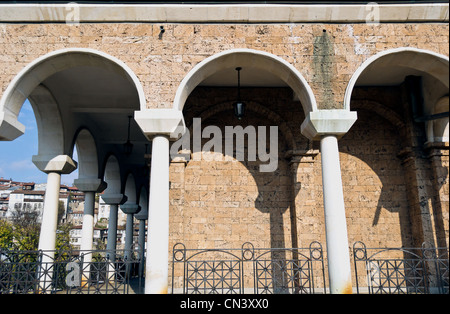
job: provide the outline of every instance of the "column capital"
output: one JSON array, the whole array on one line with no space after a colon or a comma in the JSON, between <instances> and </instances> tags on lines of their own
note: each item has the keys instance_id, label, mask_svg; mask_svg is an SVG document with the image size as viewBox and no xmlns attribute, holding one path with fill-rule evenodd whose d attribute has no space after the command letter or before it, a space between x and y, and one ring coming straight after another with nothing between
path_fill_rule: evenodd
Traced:
<instances>
[{"instance_id":1,"label":"column capital","mask_svg":"<svg viewBox=\"0 0 450 314\"><path fill-rule=\"evenodd\" d=\"M38 169L46 173L55 172L62 174L69 174L73 172L78 167L77 163L72 158L67 155L35 155L32 157L32 161Z\"/></svg>"},{"instance_id":2,"label":"column capital","mask_svg":"<svg viewBox=\"0 0 450 314\"><path fill-rule=\"evenodd\" d=\"M120 209L126 214L134 214L138 212L140 208L139 205L131 203L125 203L127 204L120 205Z\"/></svg>"},{"instance_id":3,"label":"column capital","mask_svg":"<svg viewBox=\"0 0 450 314\"><path fill-rule=\"evenodd\" d=\"M318 140L322 137L328 135L334 135L339 138L346 134L355 122L357 119L357 113L352 111L341 109L336 110L319 110L310 112L301 126L301 133L311 140Z\"/></svg>"},{"instance_id":4,"label":"column capital","mask_svg":"<svg viewBox=\"0 0 450 314\"><path fill-rule=\"evenodd\" d=\"M148 109L135 112L135 120L143 132L149 140L158 135L163 135L168 136L172 140L178 140L185 132L186 128L182 111L171 109Z\"/></svg>"},{"instance_id":5,"label":"column capital","mask_svg":"<svg viewBox=\"0 0 450 314\"><path fill-rule=\"evenodd\" d=\"M101 197L106 204L111 205L119 205L123 204L127 201L127 197L123 194L105 194L101 195Z\"/></svg>"},{"instance_id":6,"label":"column capital","mask_svg":"<svg viewBox=\"0 0 450 314\"><path fill-rule=\"evenodd\" d=\"M144 208L142 206L138 213L136 213L134 217L139 220L147 220L148 218L148 208Z\"/></svg>"},{"instance_id":7,"label":"column capital","mask_svg":"<svg viewBox=\"0 0 450 314\"><path fill-rule=\"evenodd\" d=\"M15 116L6 112L0 112L0 141L11 141L15 139L24 134L25 130L25 126L19 122Z\"/></svg>"},{"instance_id":8,"label":"column capital","mask_svg":"<svg viewBox=\"0 0 450 314\"><path fill-rule=\"evenodd\" d=\"M85 192L94 192L99 193L103 192L106 188L107 187L107 183L100 179L96 178L80 178L74 180L74 184L80 191Z\"/></svg>"}]
</instances>

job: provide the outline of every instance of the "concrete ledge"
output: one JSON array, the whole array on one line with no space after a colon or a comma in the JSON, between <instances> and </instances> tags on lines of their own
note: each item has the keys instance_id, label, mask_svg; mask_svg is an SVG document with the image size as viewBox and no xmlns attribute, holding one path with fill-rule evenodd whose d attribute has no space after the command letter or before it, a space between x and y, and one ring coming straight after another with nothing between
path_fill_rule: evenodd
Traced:
<instances>
[{"instance_id":1,"label":"concrete ledge","mask_svg":"<svg viewBox=\"0 0 450 314\"><path fill-rule=\"evenodd\" d=\"M101 197L106 204L110 205L114 204L118 205L123 204L127 201L127 197L125 195L121 194L102 194Z\"/></svg>"},{"instance_id":2,"label":"concrete ledge","mask_svg":"<svg viewBox=\"0 0 450 314\"><path fill-rule=\"evenodd\" d=\"M15 116L2 112L0 112L0 141L11 141L19 137L24 134L25 130L25 126L19 122Z\"/></svg>"},{"instance_id":3,"label":"concrete ledge","mask_svg":"<svg viewBox=\"0 0 450 314\"><path fill-rule=\"evenodd\" d=\"M32 157L32 161L36 166L40 170L46 173L55 172L62 174L69 174L73 172L77 167L77 163L70 157L66 155L60 155L56 156L50 155L51 156L45 155L36 155Z\"/></svg>"},{"instance_id":4,"label":"concrete ledge","mask_svg":"<svg viewBox=\"0 0 450 314\"><path fill-rule=\"evenodd\" d=\"M103 192L106 188L108 184L100 179L92 178L79 178L81 179L76 179L74 180L74 184L80 191L87 192L94 192L99 193Z\"/></svg>"},{"instance_id":5,"label":"concrete ledge","mask_svg":"<svg viewBox=\"0 0 450 314\"><path fill-rule=\"evenodd\" d=\"M356 121L358 113L340 109L342 110L320 110L309 113L306 118L301 127L301 131L303 135L312 140L318 140L325 135L335 135L338 137L345 135Z\"/></svg>"},{"instance_id":6,"label":"concrete ledge","mask_svg":"<svg viewBox=\"0 0 450 314\"><path fill-rule=\"evenodd\" d=\"M124 205L120 205L120 209L126 214L136 214L140 209L139 205L135 204L122 204Z\"/></svg>"},{"instance_id":7,"label":"concrete ledge","mask_svg":"<svg viewBox=\"0 0 450 314\"><path fill-rule=\"evenodd\" d=\"M146 109L148 110L135 111L135 120L141 129L144 134L151 140L155 135L164 135L168 136L171 140L176 140L182 136L185 132L186 127L183 116L182 111L177 110L173 109Z\"/></svg>"},{"instance_id":8,"label":"concrete ledge","mask_svg":"<svg viewBox=\"0 0 450 314\"><path fill-rule=\"evenodd\" d=\"M163 5L141 4L130 5L126 4L81 4L71 3L69 4L0 4L0 22L65 22L71 24L101 22L131 22L176 23L190 22L203 23L290 23L313 22L320 23L324 22L339 23L363 23L373 21L373 18L379 17L379 22L449 22L449 3L421 4L375 4L327 5L281 5L273 4L209 5L167 4Z\"/></svg>"}]
</instances>

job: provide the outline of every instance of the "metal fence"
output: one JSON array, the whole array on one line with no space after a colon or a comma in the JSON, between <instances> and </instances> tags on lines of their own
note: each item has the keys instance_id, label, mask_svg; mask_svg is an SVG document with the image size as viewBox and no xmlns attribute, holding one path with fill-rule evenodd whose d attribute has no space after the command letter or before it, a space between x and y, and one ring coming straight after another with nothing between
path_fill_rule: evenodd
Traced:
<instances>
[{"instance_id":1,"label":"metal fence","mask_svg":"<svg viewBox=\"0 0 450 314\"><path fill-rule=\"evenodd\" d=\"M173 247L172 272L172 293L197 294L240 294L244 293L263 294L303 294L326 293L325 272L322 247L319 242L314 242L307 248L257 249L250 243L246 243L239 249L208 249L204 250L192 249L187 249L184 244L178 243Z\"/></svg>"},{"instance_id":2,"label":"metal fence","mask_svg":"<svg viewBox=\"0 0 450 314\"><path fill-rule=\"evenodd\" d=\"M436 248L424 245L420 248L388 248L384 249L376 248L367 248L365 244L361 242L356 242L353 247L354 268L355 272L357 293L382 294L449 294L449 252L448 248Z\"/></svg>"},{"instance_id":3,"label":"metal fence","mask_svg":"<svg viewBox=\"0 0 450 314\"><path fill-rule=\"evenodd\" d=\"M271 248L265 249L255 248L250 242L237 249L187 249L184 244L178 243L173 247L171 269L172 293L195 294L310 294L327 293L326 254L319 242L314 242L307 248ZM136 252L114 251L101 251L79 252L64 250L56 252L0 250L0 294L139 294L144 292L144 261ZM381 294L449 294L449 248L435 248L424 245L420 248L367 248L363 242L356 242L352 249L353 275L353 286L356 293Z\"/></svg>"},{"instance_id":4,"label":"metal fence","mask_svg":"<svg viewBox=\"0 0 450 314\"><path fill-rule=\"evenodd\" d=\"M0 250L0 294L121 294L140 293L143 285L142 274L139 266L141 261L133 256L138 256L130 252L118 251L113 252L105 251L93 251L85 252L63 251L52 252L36 251L16 251Z\"/></svg>"}]
</instances>

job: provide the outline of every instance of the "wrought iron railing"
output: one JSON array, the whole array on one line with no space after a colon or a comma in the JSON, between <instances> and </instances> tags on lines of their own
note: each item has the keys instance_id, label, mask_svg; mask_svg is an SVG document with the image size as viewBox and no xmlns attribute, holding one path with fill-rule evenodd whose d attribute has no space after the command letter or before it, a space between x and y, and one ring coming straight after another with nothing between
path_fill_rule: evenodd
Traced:
<instances>
[{"instance_id":1,"label":"wrought iron railing","mask_svg":"<svg viewBox=\"0 0 450 314\"><path fill-rule=\"evenodd\" d=\"M240 249L187 249L184 244L177 244L173 247L171 282L172 293L195 294L308 294L327 293L328 279L326 273L326 261L325 254L320 243L314 242L307 248L276 248L262 249L256 248L250 243L245 243ZM137 254L123 251L101 251L79 252L61 250L57 252L0 250L0 294L136 294L143 293L144 277L144 259ZM434 248L426 246L419 248L367 248L363 242L356 242L353 246L352 256L354 267L353 276L355 293L383 294L414 294L449 293L449 248Z\"/></svg>"},{"instance_id":2,"label":"wrought iron railing","mask_svg":"<svg viewBox=\"0 0 450 314\"><path fill-rule=\"evenodd\" d=\"M61 251L54 252L34 251L18 251L0 250L0 294L119 294L140 293L143 285L142 274L139 266L142 260L134 258L135 254L123 254L131 252L117 251L113 252L107 251L91 251L87 252Z\"/></svg>"},{"instance_id":3,"label":"wrought iron railing","mask_svg":"<svg viewBox=\"0 0 450 314\"><path fill-rule=\"evenodd\" d=\"M367 248L363 242L356 242L353 247L354 268L355 272L357 293L382 294L449 294L449 252L448 248L435 248L424 245L420 248L388 248L384 249L376 248Z\"/></svg>"},{"instance_id":4,"label":"wrought iron railing","mask_svg":"<svg viewBox=\"0 0 450 314\"><path fill-rule=\"evenodd\" d=\"M240 294L244 293L263 294L306 294L326 292L325 272L322 247L319 242L314 242L307 248L257 249L250 243L246 243L239 249L187 249L184 244L178 243L173 247L172 274L172 293L197 294Z\"/></svg>"}]
</instances>

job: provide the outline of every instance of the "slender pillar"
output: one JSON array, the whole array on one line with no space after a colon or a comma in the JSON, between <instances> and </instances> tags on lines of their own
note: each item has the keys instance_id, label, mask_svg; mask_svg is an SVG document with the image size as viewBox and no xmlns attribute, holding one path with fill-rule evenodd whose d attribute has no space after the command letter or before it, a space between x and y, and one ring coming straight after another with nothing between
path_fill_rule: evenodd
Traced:
<instances>
[{"instance_id":1,"label":"slender pillar","mask_svg":"<svg viewBox=\"0 0 450 314\"><path fill-rule=\"evenodd\" d=\"M123 204L126 200L126 197L122 194L104 194L100 197L102 197L103 201L110 206L110 211L108 228L107 249L110 261L115 261L115 255L117 240L117 232L118 216L118 212L119 204Z\"/></svg>"},{"instance_id":2,"label":"slender pillar","mask_svg":"<svg viewBox=\"0 0 450 314\"><path fill-rule=\"evenodd\" d=\"M93 240L94 232L94 219L95 197L95 192L90 191L85 192L85 199L83 220L82 231L81 243L80 248L80 253L83 257L83 262L82 283L83 287L89 280L90 276L90 265L92 261Z\"/></svg>"},{"instance_id":3,"label":"slender pillar","mask_svg":"<svg viewBox=\"0 0 450 314\"><path fill-rule=\"evenodd\" d=\"M110 204L110 212L108 228L107 249L110 255L110 259L114 261L115 259L115 254L117 243L117 234L118 212L118 204Z\"/></svg>"},{"instance_id":4,"label":"slender pillar","mask_svg":"<svg viewBox=\"0 0 450 314\"><path fill-rule=\"evenodd\" d=\"M81 244L80 248L82 252L87 252L93 250L94 221L94 217L95 199L95 192L91 191L84 192L85 196L84 212L83 219L82 231Z\"/></svg>"},{"instance_id":5,"label":"slender pillar","mask_svg":"<svg viewBox=\"0 0 450 314\"><path fill-rule=\"evenodd\" d=\"M83 254L83 261L88 265L92 260L93 241L94 235L94 222L95 200L95 196L97 192L100 193L106 188L106 183L100 179L94 178L81 178L75 180L74 183L80 191L83 191L85 195L84 210L82 230L81 244L80 246L81 254ZM88 271L85 273L83 273L83 279L87 280L90 272Z\"/></svg>"},{"instance_id":6,"label":"slender pillar","mask_svg":"<svg viewBox=\"0 0 450 314\"><path fill-rule=\"evenodd\" d=\"M351 271L349 249L342 182L340 166L338 143L338 137L345 135L357 119L357 113L339 109L337 110L318 110L310 112L301 126L302 134L313 140L320 140L322 169L323 192L328 264L330 287L331 294L348 294L352 293Z\"/></svg>"},{"instance_id":7,"label":"slender pillar","mask_svg":"<svg viewBox=\"0 0 450 314\"><path fill-rule=\"evenodd\" d=\"M44 204L39 241L38 249L43 252L40 280L40 288L42 293L46 293L51 287L52 283L52 274L51 267L54 260L54 256L56 244L56 234L58 221L59 196L61 180L61 174L68 174L75 170L77 165L68 155L48 156L37 155L33 157L33 162L39 169L47 174L47 185L44 200Z\"/></svg>"},{"instance_id":8,"label":"slender pillar","mask_svg":"<svg viewBox=\"0 0 450 314\"><path fill-rule=\"evenodd\" d=\"M40 275L40 289L41 293L47 293L49 289L51 291L53 274L52 267L55 252L57 224L60 184L61 174L56 172L49 172L47 179L47 184L44 201L44 205L39 242L39 250L43 251Z\"/></svg>"},{"instance_id":9,"label":"slender pillar","mask_svg":"<svg viewBox=\"0 0 450 314\"><path fill-rule=\"evenodd\" d=\"M145 245L146 225L146 221L148 218L148 203L146 200L143 208L142 206L141 209L135 216L135 218L139 220L139 234L138 243L139 257L140 263L139 272L139 276L142 277L144 272L144 262L143 264L144 259Z\"/></svg>"},{"instance_id":10,"label":"slender pillar","mask_svg":"<svg viewBox=\"0 0 450 314\"><path fill-rule=\"evenodd\" d=\"M152 154L151 169L149 202L146 265L145 294L163 294L168 293L169 235L169 139L176 140L184 134L186 129L182 112L175 109L148 109L135 112L135 120L143 132L152 142Z\"/></svg>"},{"instance_id":11,"label":"slender pillar","mask_svg":"<svg viewBox=\"0 0 450 314\"><path fill-rule=\"evenodd\" d=\"M110 205L110 211L108 228L107 251L107 258L110 262L108 266L107 274L107 280L112 282L113 285L115 280L116 264L116 254L117 238L117 234L118 212L119 204L123 204L127 198L122 194L102 194L102 198L106 204Z\"/></svg>"},{"instance_id":12,"label":"slender pillar","mask_svg":"<svg viewBox=\"0 0 450 314\"><path fill-rule=\"evenodd\" d=\"M148 252L146 262L145 294L159 294L168 292L168 268L169 226L169 141L168 137L159 135L154 137L152 147L152 160L151 165L152 169L150 181L149 214L147 248Z\"/></svg>"},{"instance_id":13,"label":"slender pillar","mask_svg":"<svg viewBox=\"0 0 450 314\"><path fill-rule=\"evenodd\" d=\"M128 203L125 204L120 206L122 210L126 215L127 213L126 231L125 238L125 258L127 259L131 257L133 243L134 223L134 214L138 212L140 207L136 204Z\"/></svg>"},{"instance_id":14,"label":"slender pillar","mask_svg":"<svg viewBox=\"0 0 450 314\"><path fill-rule=\"evenodd\" d=\"M340 166L338 145L336 136L332 135L322 137L320 144L322 157L322 175L324 204L325 222L327 245L328 267L331 293L352 293L351 273L350 256L348 240L346 218Z\"/></svg>"},{"instance_id":15,"label":"slender pillar","mask_svg":"<svg viewBox=\"0 0 450 314\"><path fill-rule=\"evenodd\" d=\"M44 201L44 206L41 227L39 242L39 250L45 251L51 259L53 259L56 241L57 220L58 212L59 201L59 197L61 174L57 172L49 172L47 179L47 184Z\"/></svg>"}]
</instances>

